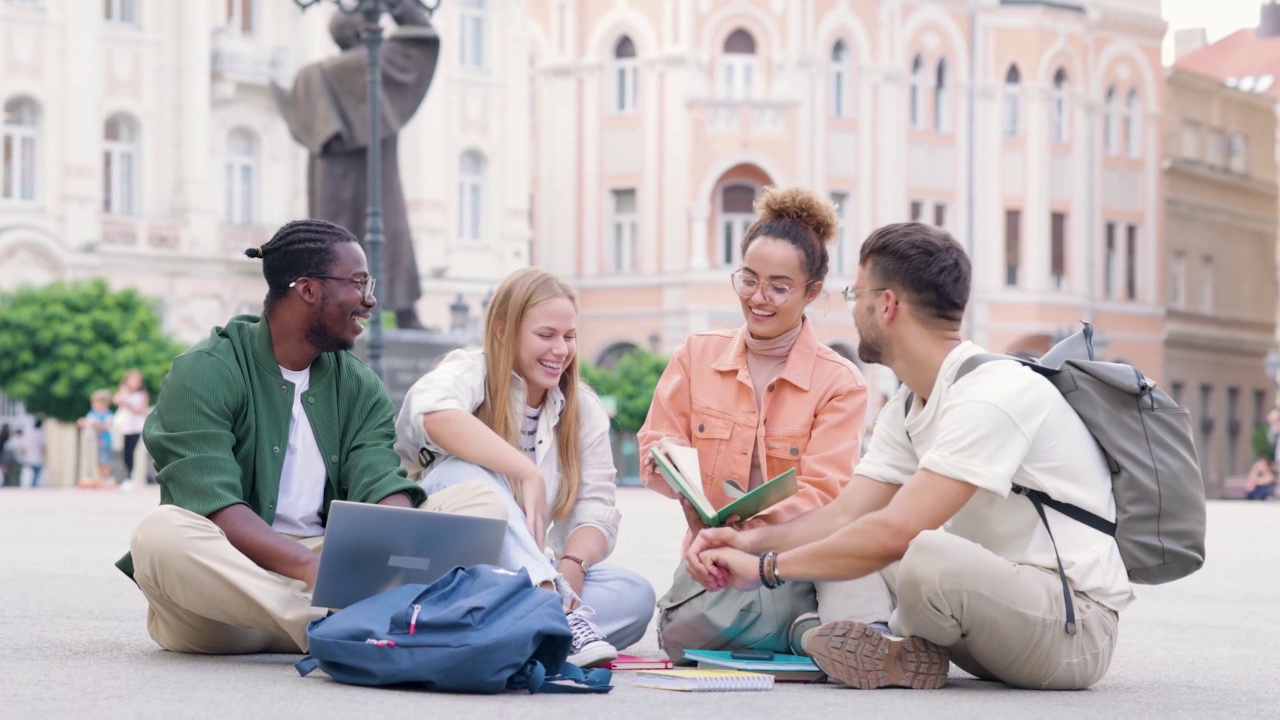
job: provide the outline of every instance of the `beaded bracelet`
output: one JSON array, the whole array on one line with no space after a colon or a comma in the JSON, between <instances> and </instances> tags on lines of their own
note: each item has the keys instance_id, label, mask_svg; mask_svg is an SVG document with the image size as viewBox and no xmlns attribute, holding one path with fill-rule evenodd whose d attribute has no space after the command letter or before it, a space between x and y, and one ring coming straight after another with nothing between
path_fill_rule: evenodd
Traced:
<instances>
[{"instance_id":1,"label":"beaded bracelet","mask_svg":"<svg viewBox=\"0 0 1280 720\"><path fill-rule=\"evenodd\" d=\"M760 555L760 577L762 585L769 589L775 589L783 585L784 581L777 576L776 568L777 552L770 551Z\"/></svg>"}]
</instances>

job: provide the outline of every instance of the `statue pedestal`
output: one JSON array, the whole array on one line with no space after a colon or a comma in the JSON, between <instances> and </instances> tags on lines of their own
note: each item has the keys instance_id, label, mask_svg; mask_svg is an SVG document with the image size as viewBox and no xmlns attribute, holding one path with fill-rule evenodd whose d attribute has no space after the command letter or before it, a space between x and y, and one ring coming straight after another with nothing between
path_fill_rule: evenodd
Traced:
<instances>
[{"instance_id":1,"label":"statue pedestal","mask_svg":"<svg viewBox=\"0 0 1280 720\"><path fill-rule=\"evenodd\" d=\"M383 362L384 382L391 400L398 411L408 390L415 382L432 369L442 357L450 351L471 344L467 337L454 334L447 334L434 330L383 329ZM368 350L369 333L367 331L359 336L353 352L367 363L369 359Z\"/></svg>"}]
</instances>

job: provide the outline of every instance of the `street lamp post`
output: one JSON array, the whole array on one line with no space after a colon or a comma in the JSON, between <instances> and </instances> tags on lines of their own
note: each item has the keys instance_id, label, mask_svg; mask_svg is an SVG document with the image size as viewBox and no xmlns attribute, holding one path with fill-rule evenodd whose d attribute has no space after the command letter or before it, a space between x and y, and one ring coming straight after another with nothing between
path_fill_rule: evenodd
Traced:
<instances>
[{"instance_id":1,"label":"street lamp post","mask_svg":"<svg viewBox=\"0 0 1280 720\"><path fill-rule=\"evenodd\" d=\"M367 155L367 198L365 243L368 249L371 275L379 281L383 278L382 256L383 230L381 174L381 50L383 42L383 31L380 21L384 13L394 13L404 6L417 5L431 16L439 7L441 0L429 5L421 0L332 0L339 12L363 17L362 35L367 52L367 82L369 93L369 117L371 138ZM372 313L370 325L369 358L371 367L379 379L383 379L382 357L383 343L381 311ZM304 12L312 6L320 4L326 0L292 0Z\"/></svg>"}]
</instances>

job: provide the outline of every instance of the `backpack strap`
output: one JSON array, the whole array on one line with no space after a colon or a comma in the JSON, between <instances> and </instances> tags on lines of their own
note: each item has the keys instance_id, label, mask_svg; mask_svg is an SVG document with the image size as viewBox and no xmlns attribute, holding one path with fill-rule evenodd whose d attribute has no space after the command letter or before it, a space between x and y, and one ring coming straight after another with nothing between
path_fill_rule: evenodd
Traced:
<instances>
[{"instance_id":1,"label":"backpack strap","mask_svg":"<svg viewBox=\"0 0 1280 720\"><path fill-rule=\"evenodd\" d=\"M1062 586L1066 615L1066 633L1074 636L1077 632L1074 606L1070 589L1052 531L1048 522L1041 497L1048 497L1044 493L1028 489L1014 484L1014 492L1025 495L1031 500L1049 535L1055 554L1059 576Z\"/></svg>"},{"instance_id":2,"label":"backpack strap","mask_svg":"<svg viewBox=\"0 0 1280 720\"><path fill-rule=\"evenodd\" d=\"M304 676L304 677L316 669L319 665L319 660L309 655L307 655L297 662L295 664L295 669L299 672L300 676Z\"/></svg>"},{"instance_id":3,"label":"backpack strap","mask_svg":"<svg viewBox=\"0 0 1280 720\"><path fill-rule=\"evenodd\" d=\"M508 682L509 689L528 689L531 695L536 693L551 694L602 694L610 692L613 688L611 684L612 671L604 668L598 668L585 672L576 665L566 662L562 664L560 675L548 676L542 663L536 660L532 660Z\"/></svg>"}]
</instances>

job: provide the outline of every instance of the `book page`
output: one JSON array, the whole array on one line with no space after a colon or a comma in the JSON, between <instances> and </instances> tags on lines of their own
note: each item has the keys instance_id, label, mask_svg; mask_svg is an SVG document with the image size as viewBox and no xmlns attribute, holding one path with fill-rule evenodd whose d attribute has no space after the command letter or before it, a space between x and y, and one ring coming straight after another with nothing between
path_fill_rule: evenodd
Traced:
<instances>
[{"instance_id":1,"label":"book page","mask_svg":"<svg viewBox=\"0 0 1280 720\"><path fill-rule=\"evenodd\" d=\"M693 448L668 442L663 441L659 443L659 449L679 473L684 482L682 484L690 500L709 517L714 516L716 511L702 490L702 479L697 451Z\"/></svg>"}]
</instances>

